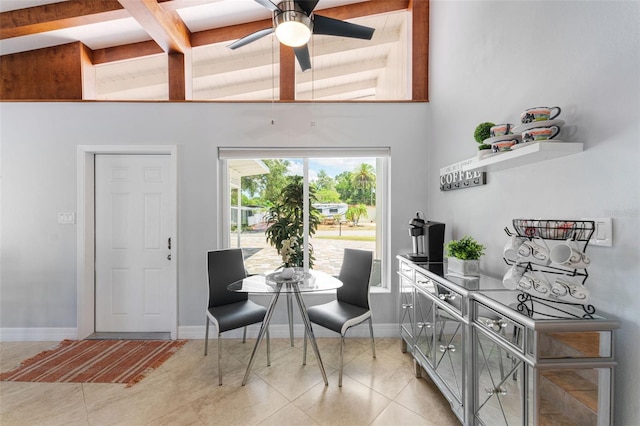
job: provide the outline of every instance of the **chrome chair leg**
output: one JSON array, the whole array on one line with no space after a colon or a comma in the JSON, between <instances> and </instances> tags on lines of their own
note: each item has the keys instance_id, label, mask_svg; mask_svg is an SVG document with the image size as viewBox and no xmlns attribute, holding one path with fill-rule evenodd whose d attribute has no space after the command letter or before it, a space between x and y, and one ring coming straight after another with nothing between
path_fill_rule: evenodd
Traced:
<instances>
[{"instance_id":1,"label":"chrome chair leg","mask_svg":"<svg viewBox=\"0 0 640 426\"><path fill-rule=\"evenodd\" d=\"M375 346L373 330L372 322L372 318L370 315L369 320L369 324L371 339L371 344L372 348L373 358L376 358Z\"/></svg>"},{"instance_id":2,"label":"chrome chair leg","mask_svg":"<svg viewBox=\"0 0 640 426\"><path fill-rule=\"evenodd\" d=\"M206 357L207 353L208 345L209 325L209 320L207 316L206 320L206 324L205 339L205 343L204 354Z\"/></svg>"},{"instance_id":3,"label":"chrome chair leg","mask_svg":"<svg viewBox=\"0 0 640 426\"><path fill-rule=\"evenodd\" d=\"M246 343L246 337L247 329L246 325L243 329L243 338L242 342L245 343Z\"/></svg>"},{"instance_id":4,"label":"chrome chair leg","mask_svg":"<svg viewBox=\"0 0 640 426\"><path fill-rule=\"evenodd\" d=\"M270 338L269 330L268 327L266 331L267 345L267 366L270 366L271 364L271 357Z\"/></svg>"},{"instance_id":5,"label":"chrome chair leg","mask_svg":"<svg viewBox=\"0 0 640 426\"><path fill-rule=\"evenodd\" d=\"M305 331L304 335L303 344L303 365L306 365L307 353L307 335Z\"/></svg>"},{"instance_id":6,"label":"chrome chair leg","mask_svg":"<svg viewBox=\"0 0 640 426\"><path fill-rule=\"evenodd\" d=\"M221 355L222 349L222 344L221 333L218 333L218 366L219 386L223 385L222 384L222 372L221 361L222 353Z\"/></svg>"},{"instance_id":7,"label":"chrome chair leg","mask_svg":"<svg viewBox=\"0 0 640 426\"><path fill-rule=\"evenodd\" d=\"M342 387L343 366L343 356L344 350L345 336L341 335L340 356L340 363L339 378L339 382L338 387Z\"/></svg>"}]
</instances>

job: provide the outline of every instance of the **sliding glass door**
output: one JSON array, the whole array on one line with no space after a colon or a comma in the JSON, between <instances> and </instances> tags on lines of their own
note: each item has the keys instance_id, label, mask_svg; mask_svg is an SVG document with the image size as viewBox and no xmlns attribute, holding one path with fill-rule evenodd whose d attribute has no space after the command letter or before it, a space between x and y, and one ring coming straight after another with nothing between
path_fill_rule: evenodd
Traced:
<instances>
[{"instance_id":1,"label":"sliding glass door","mask_svg":"<svg viewBox=\"0 0 640 426\"><path fill-rule=\"evenodd\" d=\"M248 273L268 273L283 265L282 250L278 250L278 238L284 231L277 226L288 227L287 236L296 234L299 238L293 239L304 255L304 266L336 276L340 270L344 248L371 250L374 254L373 286L383 286L384 248L384 238L386 226L387 150L333 150L329 153L321 150L264 150L256 151L220 148L220 156L223 166L223 210L222 214L223 246L243 248ZM303 220L284 218L283 210L298 209ZM298 232L291 231L297 225Z\"/></svg>"}]
</instances>

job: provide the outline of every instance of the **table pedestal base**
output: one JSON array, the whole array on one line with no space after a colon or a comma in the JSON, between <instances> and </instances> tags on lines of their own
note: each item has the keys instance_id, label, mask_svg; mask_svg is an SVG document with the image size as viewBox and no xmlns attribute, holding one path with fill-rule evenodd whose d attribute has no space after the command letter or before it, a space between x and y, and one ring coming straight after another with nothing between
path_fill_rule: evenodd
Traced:
<instances>
[{"instance_id":1,"label":"table pedestal base","mask_svg":"<svg viewBox=\"0 0 640 426\"><path fill-rule=\"evenodd\" d=\"M291 317L292 311L291 304L292 306L290 294L294 295L299 308L304 323L306 336L308 336L324 381L326 387L328 382L325 370L321 358L317 344L307 312L306 306L303 300L297 283L287 283L286 286L291 286L293 292L287 291L288 301L288 305L290 324L290 333L292 328ZM259 333L254 347L251 356L242 384L244 387L250 374L257 351L263 339L269 324L278 299L282 290L283 283L278 283L269 305L264 319L261 325ZM291 343L293 347L293 339Z\"/></svg>"}]
</instances>

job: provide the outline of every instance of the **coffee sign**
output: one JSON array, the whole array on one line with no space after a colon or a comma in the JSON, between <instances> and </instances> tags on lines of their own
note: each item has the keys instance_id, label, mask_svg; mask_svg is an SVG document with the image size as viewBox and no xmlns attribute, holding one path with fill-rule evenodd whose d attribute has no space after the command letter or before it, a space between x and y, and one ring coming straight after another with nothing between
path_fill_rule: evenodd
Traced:
<instances>
[{"instance_id":1,"label":"coffee sign","mask_svg":"<svg viewBox=\"0 0 640 426\"><path fill-rule=\"evenodd\" d=\"M486 184L486 172L478 171L466 171L462 169L471 162L471 160L467 160L462 162L442 168L440 171L440 191L446 191L467 188Z\"/></svg>"}]
</instances>

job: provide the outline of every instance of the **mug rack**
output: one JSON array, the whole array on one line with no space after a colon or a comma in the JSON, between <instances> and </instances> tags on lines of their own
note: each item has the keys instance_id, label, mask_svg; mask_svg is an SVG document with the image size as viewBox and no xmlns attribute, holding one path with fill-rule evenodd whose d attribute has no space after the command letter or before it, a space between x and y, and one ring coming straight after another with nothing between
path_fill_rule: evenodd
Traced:
<instances>
[{"instance_id":1,"label":"mug rack","mask_svg":"<svg viewBox=\"0 0 640 426\"><path fill-rule=\"evenodd\" d=\"M586 252L587 247L595 229L595 221L573 220L559 220L513 219L512 223L515 233L507 227L503 228L509 237L515 236L532 240L536 238L554 241L565 241L569 240L575 243L582 252ZM523 291L518 296L517 310L530 317L536 314L553 319L574 318L592 319L596 311L592 305L564 301L552 298L537 296ZM524 267L524 272L535 271L542 273L547 280L547 275L561 275L580 280L580 284L584 286L588 276L587 268L579 269L566 267L559 265L544 265L529 261L523 262L515 261L504 258L505 263L510 266L517 264ZM581 309L584 314L576 315L576 308ZM546 307L543 312L541 307Z\"/></svg>"}]
</instances>

